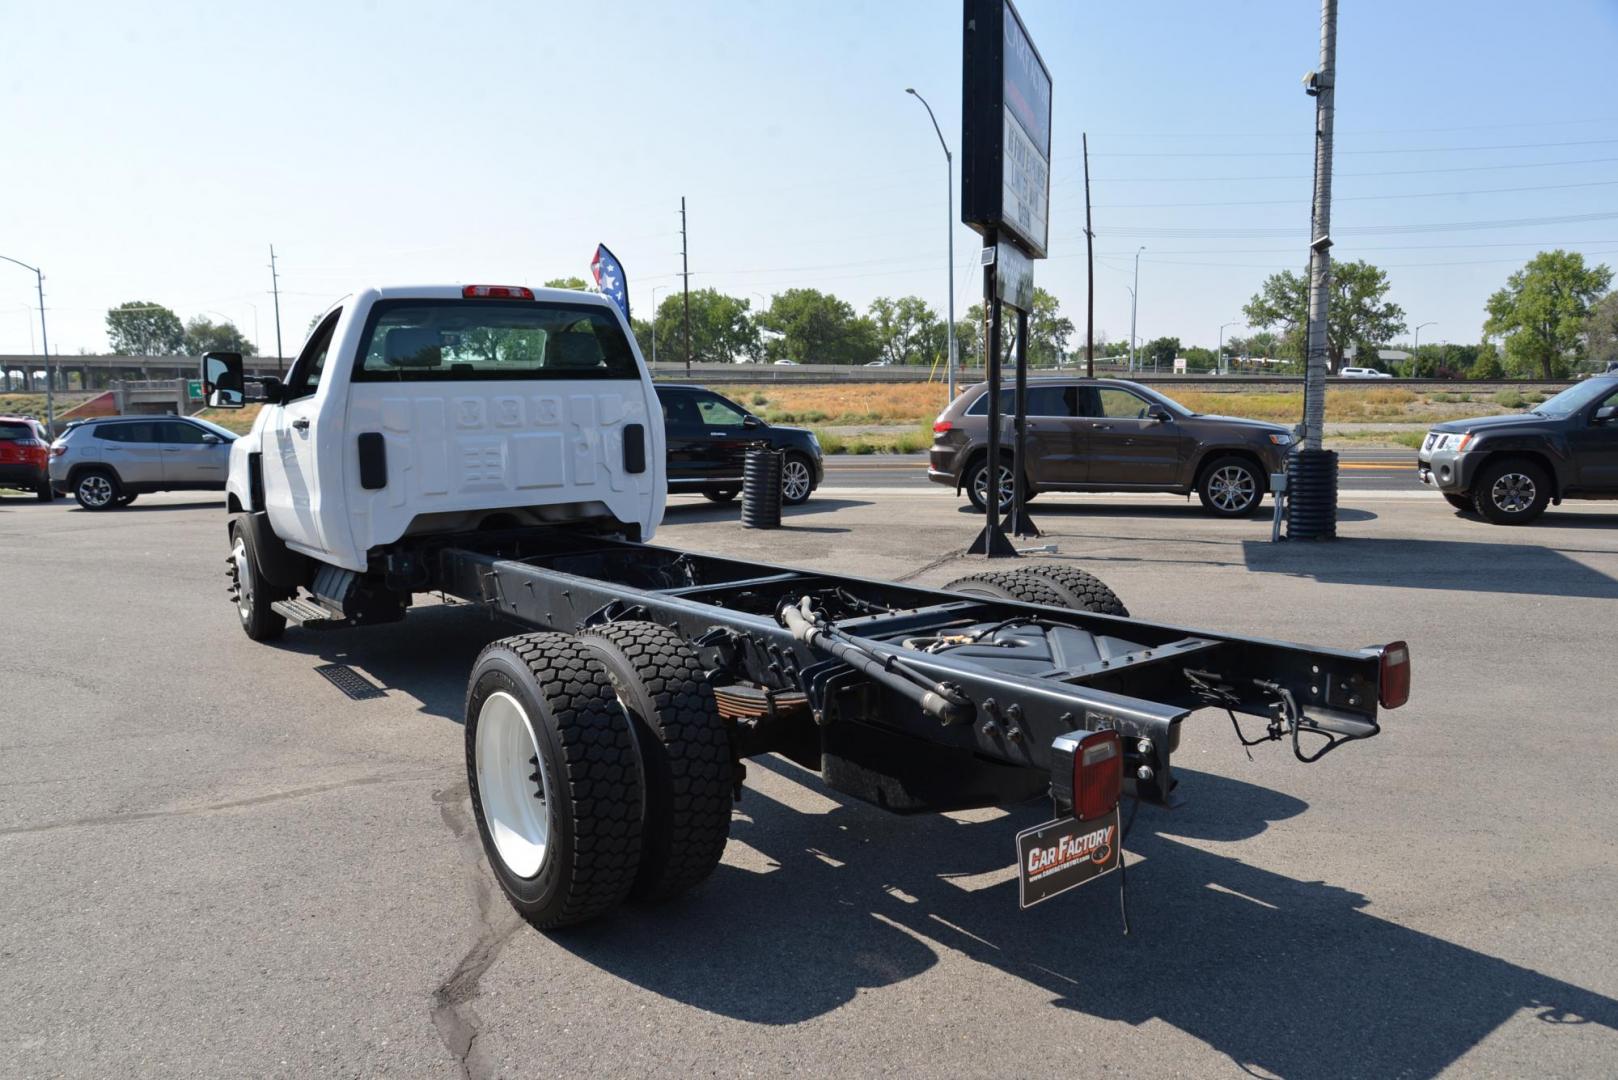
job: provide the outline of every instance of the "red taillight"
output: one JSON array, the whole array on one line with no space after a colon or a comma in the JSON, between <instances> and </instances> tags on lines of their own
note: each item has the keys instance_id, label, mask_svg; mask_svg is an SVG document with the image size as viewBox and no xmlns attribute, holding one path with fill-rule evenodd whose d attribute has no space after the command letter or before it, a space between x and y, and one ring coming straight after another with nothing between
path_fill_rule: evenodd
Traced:
<instances>
[{"instance_id":1,"label":"red taillight","mask_svg":"<svg viewBox=\"0 0 1618 1080\"><path fill-rule=\"evenodd\" d=\"M67 447L64 443L63 445L54 445L50 447L50 457L62 457L67 451Z\"/></svg>"},{"instance_id":2,"label":"red taillight","mask_svg":"<svg viewBox=\"0 0 1618 1080\"><path fill-rule=\"evenodd\" d=\"M933 426L934 433L944 433L952 430L953 426L952 422L947 420L937 420Z\"/></svg>"},{"instance_id":3,"label":"red taillight","mask_svg":"<svg viewBox=\"0 0 1618 1080\"><path fill-rule=\"evenodd\" d=\"M1082 739L1073 756L1074 779L1073 783L1075 816L1081 820L1090 820L1101 817L1117 806L1120 796L1122 757L1120 738L1117 731L1092 732Z\"/></svg>"},{"instance_id":4,"label":"red taillight","mask_svg":"<svg viewBox=\"0 0 1618 1080\"><path fill-rule=\"evenodd\" d=\"M533 300L535 296L530 288L518 286L468 285L463 288L463 298L491 298Z\"/></svg>"},{"instance_id":5,"label":"red taillight","mask_svg":"<svg viewBox=\"0 0 1618 1080\"><path fill-rule=\"evenodd\" d=\"M1383 648L1380 660L1379 701L1384 708L1393 709L1401 706L1408 701L1410 688L1411 670L1409 648L1404 641L1389 644Z\"/></svg>"}]
</instances>

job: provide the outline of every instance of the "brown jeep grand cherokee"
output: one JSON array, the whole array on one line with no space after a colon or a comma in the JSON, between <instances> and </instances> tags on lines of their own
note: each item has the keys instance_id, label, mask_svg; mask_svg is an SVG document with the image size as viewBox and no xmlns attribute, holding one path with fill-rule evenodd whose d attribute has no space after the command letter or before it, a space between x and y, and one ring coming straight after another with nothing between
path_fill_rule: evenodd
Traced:
<instances>
[{"instance_id":1,"label":"brown jeep grand cherokee","mask_svg":"<svg viewBox=\"0 0 1618 1080\"><path fill-rule=\"evenodd\" d=\"M1253 420L1197 414L1147 386L1124 380L1041 378L1028 383L1028 490L1031 495L1044 491L1198 493L1208 513L1233 518L1253 513L1261 503L1271 473L1283 472L1292 434L1287 427ZM987 497L987 383L968 388L938 416L929 461L929 480L966 491L973 504L982 511ZM1002 387L1002 460L998 471L1002 507L1009 507L1012 489L1013 389Z\"/></svg>"}]
</instances>

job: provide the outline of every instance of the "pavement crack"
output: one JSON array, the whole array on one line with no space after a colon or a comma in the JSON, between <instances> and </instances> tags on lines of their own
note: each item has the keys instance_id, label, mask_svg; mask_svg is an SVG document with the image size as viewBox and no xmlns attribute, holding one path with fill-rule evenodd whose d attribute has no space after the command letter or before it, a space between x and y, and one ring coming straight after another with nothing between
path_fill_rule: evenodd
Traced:
<instances>
[{"instance_id":1,"label":"pavement crack","mask_svg":"<svg viewBox=\"0 0 1618 1080\"><path fill-rule=\"evenodd\" d=\"M930 571L945 564L962 557L966 554L965 549L955 549L901 576L894 578L895 582L901 583L913 580Z\"/></svg>"},{"instance_id":2,"label":"pavement crack","mask_svg":"<svg viewBox=\"0 0 1618 1080\"><path fill-rule=\"evenodd\" d=\"M417 782L440 774L398 774L364 777L286 790L253 797L200 806L101 815L56 822L0 828L0 836L35 833L67 828L127 824L156 819L188 817L313 796L341 789L397 782Z\"/></svg>"},{"instance_id":3,"label":"pavement crack","mask_svg":"<svg viewBox=\"0 0 1618 1080\"><path fill-rule=\"evenodd\" d=\"M480 982L524 920L495 893L483 865L482 844L468 810L469 791L464 784L435 792L433 796L445 824L456 837L462 862L467 867L467 882L476 902L478 932L475 940L445 980L431 994L430 1017L444 1045L454 1057L464 1077L475 1080L496 1075L493 1063L479 1050L478 1041L483 1032L481 1019L471 1004L481 993Z\"/></svg>"}]
</instances>

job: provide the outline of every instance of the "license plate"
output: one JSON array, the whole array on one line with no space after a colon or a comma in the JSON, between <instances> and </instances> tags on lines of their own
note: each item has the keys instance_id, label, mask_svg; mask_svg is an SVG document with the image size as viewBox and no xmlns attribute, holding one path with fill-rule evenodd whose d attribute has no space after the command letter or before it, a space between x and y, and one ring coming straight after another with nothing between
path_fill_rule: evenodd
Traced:
<instances>
[{"instance_id":1,"label":"license plate","mask_svg":"<svg viewBox=\"0 0 1618 1080\"><path fill-rule=\"evenodd\" d=\"M1085 822L1072 818L1057 819L1021 832L1016 837L1020 907L1025 908L1087 883L1118 869L1121 863L1119 812L1116 806L1109 814Z\"/></svg>"}]
</instances>

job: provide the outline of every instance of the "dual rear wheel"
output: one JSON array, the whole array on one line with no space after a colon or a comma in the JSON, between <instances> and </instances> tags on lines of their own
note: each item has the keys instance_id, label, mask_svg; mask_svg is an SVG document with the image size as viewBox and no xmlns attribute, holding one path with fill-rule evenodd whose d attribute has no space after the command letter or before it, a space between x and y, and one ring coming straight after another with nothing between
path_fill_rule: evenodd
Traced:
<instances>
[{"instance_id":1,"label":"dual rear wheel","mask_svg":"<svg viewBox=\"0 0 1618 1080\"><path fill-rule=\"evenodd\" d=\"M546 632L507 638L487 646L469 678L465 731L469 788L482 843L496 877L517 910L539 928L555 928L596 918L628 899L665 900L693 887L714 871L728 839L734 766L729 737L695 652L676 632L657 624L629 621L593 628L577 636Z\"/></svg>"}]
</instances>

